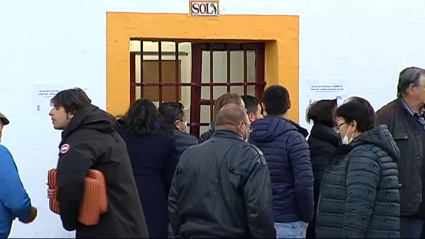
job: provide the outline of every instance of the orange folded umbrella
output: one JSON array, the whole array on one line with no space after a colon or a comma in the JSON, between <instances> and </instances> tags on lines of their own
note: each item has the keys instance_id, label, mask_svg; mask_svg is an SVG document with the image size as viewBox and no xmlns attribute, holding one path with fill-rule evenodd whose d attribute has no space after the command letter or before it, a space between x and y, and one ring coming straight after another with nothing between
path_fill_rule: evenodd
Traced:
<instances>
[{"instance_id":1,"label":"orange folded umbrella","mask_svg":"<svg viewBox=\"0 0 425 239\"><path fill-rule=\"evenodd\" d=\"M108 204L105 179L103 175L100 171L96 170L89 170L89 171L85 178L85 188L82 200L80 205L79 216L79 222L85 225L89 226L96 225L99 221L100 215L108 211ZM61 213L59 212L59 204L57 201L57 196L56 194L58 187L56 183L56 169L52 169L48 171L48 185L50 189L54 189L55 193L49 200L49 206L51 211L57 214Z\"/></svg>"}]
</instances>

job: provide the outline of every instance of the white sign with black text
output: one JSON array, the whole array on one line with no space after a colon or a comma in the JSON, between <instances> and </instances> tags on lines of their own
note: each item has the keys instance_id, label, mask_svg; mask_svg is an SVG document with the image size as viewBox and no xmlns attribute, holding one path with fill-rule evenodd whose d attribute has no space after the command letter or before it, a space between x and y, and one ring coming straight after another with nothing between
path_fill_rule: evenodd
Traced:
<instances>
[{"instance_id":1,"label":"white sign with black text","mask_svg":"<svg viewBox=\"0 0 425 239\"><path fill-rule=\"evenodd\" d=\"M307 81L308 83L308 90L309 104L313 103L314 101L326 99L337 99L339 105L343 103L345 99L347 99L348 94L347 79L346 77L337 77L339 78L331 77L309 77Z\"/></svg>"},{"instance_id":2,"label":"white sign with black text","mask_svg":"<svg viewBox=\"0 0 425 239\"><path fill-rule=\"evenodd\" d=\"M218 1L191 1L190 4L190 14L193 16L218 16L219 14L219 6Z\"/></svg>"},{"instance_id":3,"label":"white sign with black text","mask_svg":"<svg viewBox=\"0 0 425 239\"><path fill-rule=\"evenodd\" d=\"M72 88L76 87L72 83L65 81L49 81L47 82L34 82L34 108L37 114L42 114L47 115L50 111L52 107L50 100L59 92L63 90ZM88 87L79 87L87 93Z\"/></svg>"}]
</instances>

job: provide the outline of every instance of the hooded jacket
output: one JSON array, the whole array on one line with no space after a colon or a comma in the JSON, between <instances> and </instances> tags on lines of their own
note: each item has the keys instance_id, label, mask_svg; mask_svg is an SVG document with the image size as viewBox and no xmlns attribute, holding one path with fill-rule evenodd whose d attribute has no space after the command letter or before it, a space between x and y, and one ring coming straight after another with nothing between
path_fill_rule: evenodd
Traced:
<instances>
[{"instance_id":1,"label":"hooded jacket","mask_svg":"<svg viewBox=\"0 0 425 239\"><path fill-rule=\"evenodd\" d=\"M125 143L116 131L116 125L113 116L93 105L87 105L76 113L67 127L62 133L62 140L59 146L60 151L57 169L57 180L58 190L57 195L62 223L64 228L69 231L76 230L76 238L90 238L94 237L103 238L144 238L148 236L143 210L140 201ZM95 169L103 173L105 179L108 199L108 212L101 215L99 223L94 226L86 226L78 222L78 215L79 207L84 191L84 178L89 169Z\"/></svg>"},{"instance_id":2,"label":"hooded jacket","mask_svg":"<svg viewBox=\"0 0 425 239\"><path fill-rule=\"evenodd\" d=\"M340 146L335 152L329 167L322 180L321 191L319 198L316 225L316 238L400 238L400 197L399 192L397 160L400 154L399 150L389 131L384 124L360 135L349 144Z\"/></svg>"},{"instance_id":3,"label":"hooded jacket","mask_svg":"<svg viewBox=\"0 0 425 239\"><path fill-rule=\"evenodd\" d=\"M309 146L305 138L308 134L307 130L290 120L275 116L267 116L263 119L258 119L251 124L253 130L250 136L249 142L261 149L268 163L272 185L273 195L273 205L275 222L282 223L301 221L308 222L312 220L313 214L313 178L312 165L310 159L310 155Z\"/></svg>"}]
</instances>

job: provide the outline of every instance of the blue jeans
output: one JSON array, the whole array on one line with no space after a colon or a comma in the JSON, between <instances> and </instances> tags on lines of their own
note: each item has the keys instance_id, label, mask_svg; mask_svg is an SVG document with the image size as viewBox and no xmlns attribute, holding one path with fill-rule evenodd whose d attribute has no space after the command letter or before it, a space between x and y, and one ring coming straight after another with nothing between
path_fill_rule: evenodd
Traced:
<instances>
[{"instance_id":1,"label":"blue jeans","mask_svg":"<svg viewBox=\"0 0 425 239\"><path fill-rule=\"evenodd\" d=\"M421 238L421 234L424 228L425 223L424 219L412 217L400 217L400 238Z\"/></svg>"},{"instance_id":2,"label":"blue jeans","mask_svg":"<svg viewBox=\"0 0 425 239\"><path fill-rule=\"evenodd\" d=\"M276 238L304 238L306 237L306 233L307 225L306 225L301 221L295 221L297 222L281 223L274 223L274 225L276 232Z\"/></svg>"}]
</instances>

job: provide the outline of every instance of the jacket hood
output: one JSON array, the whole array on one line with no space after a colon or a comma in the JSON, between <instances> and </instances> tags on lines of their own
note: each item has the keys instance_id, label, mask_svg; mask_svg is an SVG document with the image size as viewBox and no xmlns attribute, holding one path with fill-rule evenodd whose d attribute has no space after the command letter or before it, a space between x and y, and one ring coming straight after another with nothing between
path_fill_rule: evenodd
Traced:
<instances>
[{"instance_id":1,"label":"jacket hood","mask_svg":"<svg viewBox=\"0 0 425 239\"><path fill-rule=\"evenodd\" d=\"M394 158L394 160L398 160L400 156L400 152L391 134L386 125L379 125L379 126L363 133L351 143L350 142L351 148L352 148L365 144L373 144L379 147L384 150Z\"/></svg>"},{"instance_id":2,"label":"jacket hood","mask_svg":"<svg viewBox=\"0 0 425 239\"><path fill-rule=\"evenodd\" d=\"M309 136L308 135L308 131L302 127L298 124L290 120L281 117L273 116L266 116L265 118L256 120L251 124L253 130L250 136L254 141L259 142L265 142L272 141L279 136L289 131L297 131L305 137Z\"/></svg>"},{"instance_id":3,"label":"jacket hood","mask_svg":"<svg viewBox=\"0 0 425 239\"><path fill-rule=\"evenodd\" d=\"M86 106L77 112L66 129L62 133L63 138L70 134L72 132L77 129L92 129L106 133L112 132L116 130L116 125L114 117L110 114L100 109L96 106L90 104L90 105Z\"/></svg>"}]
</instances>

